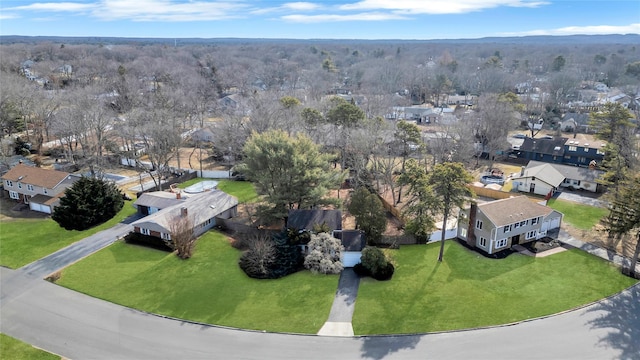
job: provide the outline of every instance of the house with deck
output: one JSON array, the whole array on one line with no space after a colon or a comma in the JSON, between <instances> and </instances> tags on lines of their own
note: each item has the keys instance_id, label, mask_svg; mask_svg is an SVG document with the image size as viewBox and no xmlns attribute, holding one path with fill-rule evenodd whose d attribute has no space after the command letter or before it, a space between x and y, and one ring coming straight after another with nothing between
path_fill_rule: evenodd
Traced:
<instances>
[{"instance_id":1,"label":"house with deck","mask_svg":"<svg viewBox=\"0 0 640 360\"><path fill-rule=\"evenodd\" d=\"M54 209L59 203L61 197L64 196L64 191L76 181L80 179L79 175L72 174L65 172L30 166L20 163L4 173L1 178L5 194L10 198L15 200L19 203L28 204L31 210L48 214L52 213Z\"/></svg>"},{"instance_id":2,"label":"house with deck","mask_svg":"<svg viewBox=\"0 0 640 360\"><path fill-rule=\"evenodd\" d=\"M459 217L457 238L466 242L469 246L487 254L493 254L510 248L514 245L533 241L545 237L549 231L560 228L563 215L559 212L539 203L533 201L525 195L478 204L472 204L470 208L461 211Z\"/></svg>"}]
</instances>

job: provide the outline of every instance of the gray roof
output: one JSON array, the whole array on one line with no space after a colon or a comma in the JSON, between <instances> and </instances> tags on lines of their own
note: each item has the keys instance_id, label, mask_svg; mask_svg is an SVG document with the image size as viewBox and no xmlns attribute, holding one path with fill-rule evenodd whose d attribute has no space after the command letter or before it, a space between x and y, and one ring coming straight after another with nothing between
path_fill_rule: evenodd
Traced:
<instances>
[{"instance_id":1,"label":"gray roof","mask_svg":"<svg viewBox=\"0 0 640 360\"><path fill-rule=\"evenodd\" d=\"M602 176L605 172L601 170L592 169L584 167L573 166L557 164L548 164L552 166L566 178L568 179L594 182ZM526 168L537 166L546 163L535 161L530 161Z\"/></svg>"},{"instance_id":2,"label":"gray roof","mask_svg":"<svg viewBox=\"0 0 640 360\"><path fill-rule=\"evenodd\" d=\"M315 209L313 210L290 210L288 216L286 227L291 229L304 230L313 230L313 226L317 224L318 225L325 223L329 226L330 231L342 229L342 214L340 210L325 210Z\"/></svg>"},{"instance_id":3,"label":"gray roof","mask_svg":"<svg viewBox=\"0 0 640 360\"><path fill-rule=\"evenodd\" d=\"M133 227L138 227L160 232L170 233L171 224L174 218L181 216L185 208L188 216L191 217L194 226L204 223L207 220L213 218L234 207L239 203L236 198L219 190L205 192L191 196L180 202L165 208L157 212L147 216L132 223Z\"/></svg>"},{"instance_id":4,"label":"gray roof","mask_svg":"<svg viewBox=\"0 0 640 360\"><path fill-rule=\"evenodd\" d=\"M496 227L500 227L525 220L547 215L555 210L535 202L523 195L521 196L493 201L478 205L478 210L482 212Z\"/></svg>"},{"instance_id":5,"label":"gray roof","mask_svg":"<svg viewBox=\"0 0 640 360\"><path fill-rule=\"evenodd\" d=\"M334 233L334 236L338 239L340 239L345 251L361 251L366 246L366 242L365 235L362 231L358 230L342 230L342 231Z\"/></svg>"},{"instance_id":6,"label":"gray roof","mask_svg":"<svg viewBox=\"0 0 640 360\"><path fill-rule=\"evenodd\" d=\"M565 177L562 173L555 168L552 164L548 163L539 162L532 166L531 161L525 169L523 175L512 178L515 179L519 179L523 178L534 177L541 180L554 187L557 187L564 181Z\"/></svg>"},{"instance_id":7,"label":"gray roof","mask_svg":"<svg viewBox=\"0 0 640 360\"><path fill-rule=\"evenodd\" d=\"M137 207L141 206L157 208L158 209L162 209L176 204L185 202L187 197L182 194L180 194L181 199L178 199L178 194L170 192L162 191L158 191L154 192L144 193L132 204Z\"/></svg>"}]
</instances>

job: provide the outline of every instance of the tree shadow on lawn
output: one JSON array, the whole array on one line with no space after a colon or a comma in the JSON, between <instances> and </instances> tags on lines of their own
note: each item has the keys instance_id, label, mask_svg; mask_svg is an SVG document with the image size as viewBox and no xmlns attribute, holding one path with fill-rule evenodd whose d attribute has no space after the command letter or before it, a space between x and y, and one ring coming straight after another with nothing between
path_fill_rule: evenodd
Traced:
<instances>
[{"instance_id":1,"label":"tree shadow on lawn","mask_svg":"<svg viewBox=\"0 0 640 360\"><path fill-rule=\"evenodd\" d=\"M592 329L608 329L607 334L600 338L599 345L604 347L617 349L621 351L619 359L634 359L639 357L640 351L640 284L637 284L627 290L617 295L596 304L586 311L601 313L598 317L588 322Z\"/></svg>"},{"instance_id":2,"label":"tree shadow on lawn","mask_svg":"<svg viewBox=\"0 0 640 360\"><path fill-rule=\"evenodd\" d=\"M506 252L495 258L491 258L486 256L482 253L470 248L464 244L454 240L445 252L443 260L449 264L450 273L448 281L459 279L467 280L484 281L497 277L529 265L535 262L535 258L519 254L512 251Z\"/></svg>"},{"instance_id":3,"label":"tree shadow on lawn","mask_svg":"<svg viewBox=\"0 0 640 360\"><path fill-rule=\"evenodd\" d=\"M362 344L362 356L363 358L380 360L392 354L405 349L414 349L421 339L421 336L417 335L398 335L396 336L364 337Z\"/></svg>"}]
</instances>

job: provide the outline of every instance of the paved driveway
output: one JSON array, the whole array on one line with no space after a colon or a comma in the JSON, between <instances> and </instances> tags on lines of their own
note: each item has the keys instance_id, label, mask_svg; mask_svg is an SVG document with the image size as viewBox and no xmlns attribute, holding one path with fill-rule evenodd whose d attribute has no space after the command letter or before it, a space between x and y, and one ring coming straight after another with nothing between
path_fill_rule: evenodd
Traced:
<instances>
[{"instance_id":1,"label":"paved driveway","mask_svg":"<svg viewBox=\"0 0 640 360\"><path fill-rule=\"evenodd\" d=\"M608 300L582 309L540 320L529 321L516 325L479 330L436 334L378 337L329 337L310 335L294 335L253 332L197 324L155 316L96 299L29 276L21 272L0 268L0 331L34 345L72 359L316 359L578 359L639 359L640 347L640 284Z\"/></svg>"}]
</instances>

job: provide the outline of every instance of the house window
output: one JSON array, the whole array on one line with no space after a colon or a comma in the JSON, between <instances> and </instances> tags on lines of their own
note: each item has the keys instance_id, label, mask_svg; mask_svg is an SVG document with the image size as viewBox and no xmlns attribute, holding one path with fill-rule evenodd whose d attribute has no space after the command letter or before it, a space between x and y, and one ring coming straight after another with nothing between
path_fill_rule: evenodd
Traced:
<instances>
[{"instance_id":1,"label":"house window","mask_svg":"<svg viewBox=\"0 0 640 360\"><path fill-rule=\"evenodd\" d=\"M589 148L585 147L584 150L584 152L589 152Z\"/></svg>"},{"instance_id":2,"label":"house window","mask_svg":"<svg viewBox=\"0 0 640 360\"><path fill-rule=\"evenodd\" d=\"M11 199L18 200L19 198L19 194L17 192L13 191L9 191L9 195Z\"/></svg>"},{"instance_id":3,"label":"house window","mask_svg":"<svg viewBox=\"0 0 640 360\"><path fill-rule=\"evenodd\" d=\"M577 147L575 146L569 146L569 151L577 151Z\"/></svg>"},{"instance_id":4,"label":"house window","mask_svg":"<svg viewBox=\"0 0 640 360\"><path fill-rule=\"evenodd\" d=\"M520 223L515 223L514 225L514 229L515 227L516 229L520 227Z\"/></svg>"},{"instance_id":5,"label":"house window","mask_svg":"<svg viewBox=\"0 0 640 360\"><path fill-rule=\"evenodd\" d=\"M602 150L599 149L595 152L599 155L605 155L605 152Z\"/></svg>"},{"instance_id":6,"label":"house window","mask_svg":"<svg viewBox=\"0 0 640 360\"><path fill-rule=\"evenodd\" d=\"M5 182L8 187L13 187L13 185L12 181L8 180L5 181Z\"/></svg>"},{"instance_id":7,"label":"house window","mask_svg":"<svg viewBox=\"0 0 640 360\"><path fill-rule=\"evenodd\" d=\"M149 229L143 228L140 229L141 234L146 235L151 235Z\"/></svg>"},{"instance_id":8,"label":"house window","mask_svg":"<svg viewBox=\"0 0 640 360\"><path fill-rule=\"evenodd\" d=\"M17 185L20 190L22 187L22 183L20 182L18 182Z\"/></svg>"},{"instance_id":9,"label":"house window","mask_svg":"<svg viewBox=\"0 0 640 360\"><path fill-rule=\"evenodd\" d=\"M563 157L567 160L570 160L571 158L571 156L570 155L566 155Z\"/></svg>"},{"instance_id":10,"label":"house window","mask_svg":"<svg viewBox=\"0 0 640 360\"><path fill-rule=\"evenodd\" d=\"M526 225L526 221L521 221L520 224L521 228L522 227Z\"/></svg>"},{"instance_id":11,"label":"house window","mask_svg":"<svg viewBox=\"0 0 640 360\"><path fill-rule=\"evenodd\" d=\"M537 230L534 230L527 232L526 237L526 239L530 239L536 237L537 233Z\"/></svg>"},{"instance_id":12,"label":"house window","mask_svg":"<svg viewBox=\"0 0 640 360\"><path fill-rule=\"evenodd\" d=\"M479 242L480 245L484 247L486 247L487 240L485 239L487 238L480 237Z\"/></svg>"},{"instance_id":13,"label":"house window","mask_svg":"<svg viewBox=\"0 0 640 360\"><path fill-rule=\"evenodd\" d=\"M538 222L538 218L534 218L531 220L532 224L532 225L536 225Z\"/></svg>"},{"instance_id":14,"label":"house window","mask_svg":"<svg viewBox=\"0 0 640 360\"><path fill-rule=\"evenodd\" d=\"M506 246L507 244L507 239L501 239L496 242L496 248L501 248Z\"/></svg>"},{"instance_id":15,"label":"house window","mask_svg":"<svg viewBox=\"0 0 640 360\"><path fill-rule=\"evenodd\" d=\"M32 191L34 191L34 189L33 185L29 184L27 184L27 190Z\"/></svg>"},{"instance_id":16,"label":"house window","mask_svg":"<svg viewBox=\"0 0 640 360\"><path fill-rule=\"evenodd\" d=\"M171 240L171 235L168 233L161 233L161 238L164 240ZM147 230L147 231L149 230L145 229L143 230Z\"/></svg>"},{"instance_id":17,"label":"house window","mask_svg":"<svg viewBox=\"0 0 640 360\"><path fill-rule=\"evenodd\" d=\"M463 227L461 227L460 230L460 236L466 238L467 236L467 229Z\"/></svg>"},{"instance_id":18,"label":"house window","mask_svg":"<svg viewBox=\"0 0 640 360\"><path fill-rule=\"evenodd\" d=\"M586 158L584 157L579 157L578 160L580 163L584 163L586 162Z\"/></svg>"},{"instance_id":19,"label":"house window","mask_svg":"<svg viewBox=\"0 0 640 360\"><path fill-rule=\"evenodd\" d=\"M511 225L508 225L504 226L503 232L506 233L511 231Z\"/></svg>"},{"instance_id":20,"label":"house window","mask_svg":"<svg viewBox=\"0 0 640 360\"><path fill-rule=\"evenodd\" d=\"M477 220L476 223L476 228L478 229L482 229L483 223L481 220Z\"/></svg>"}]
</instances>

